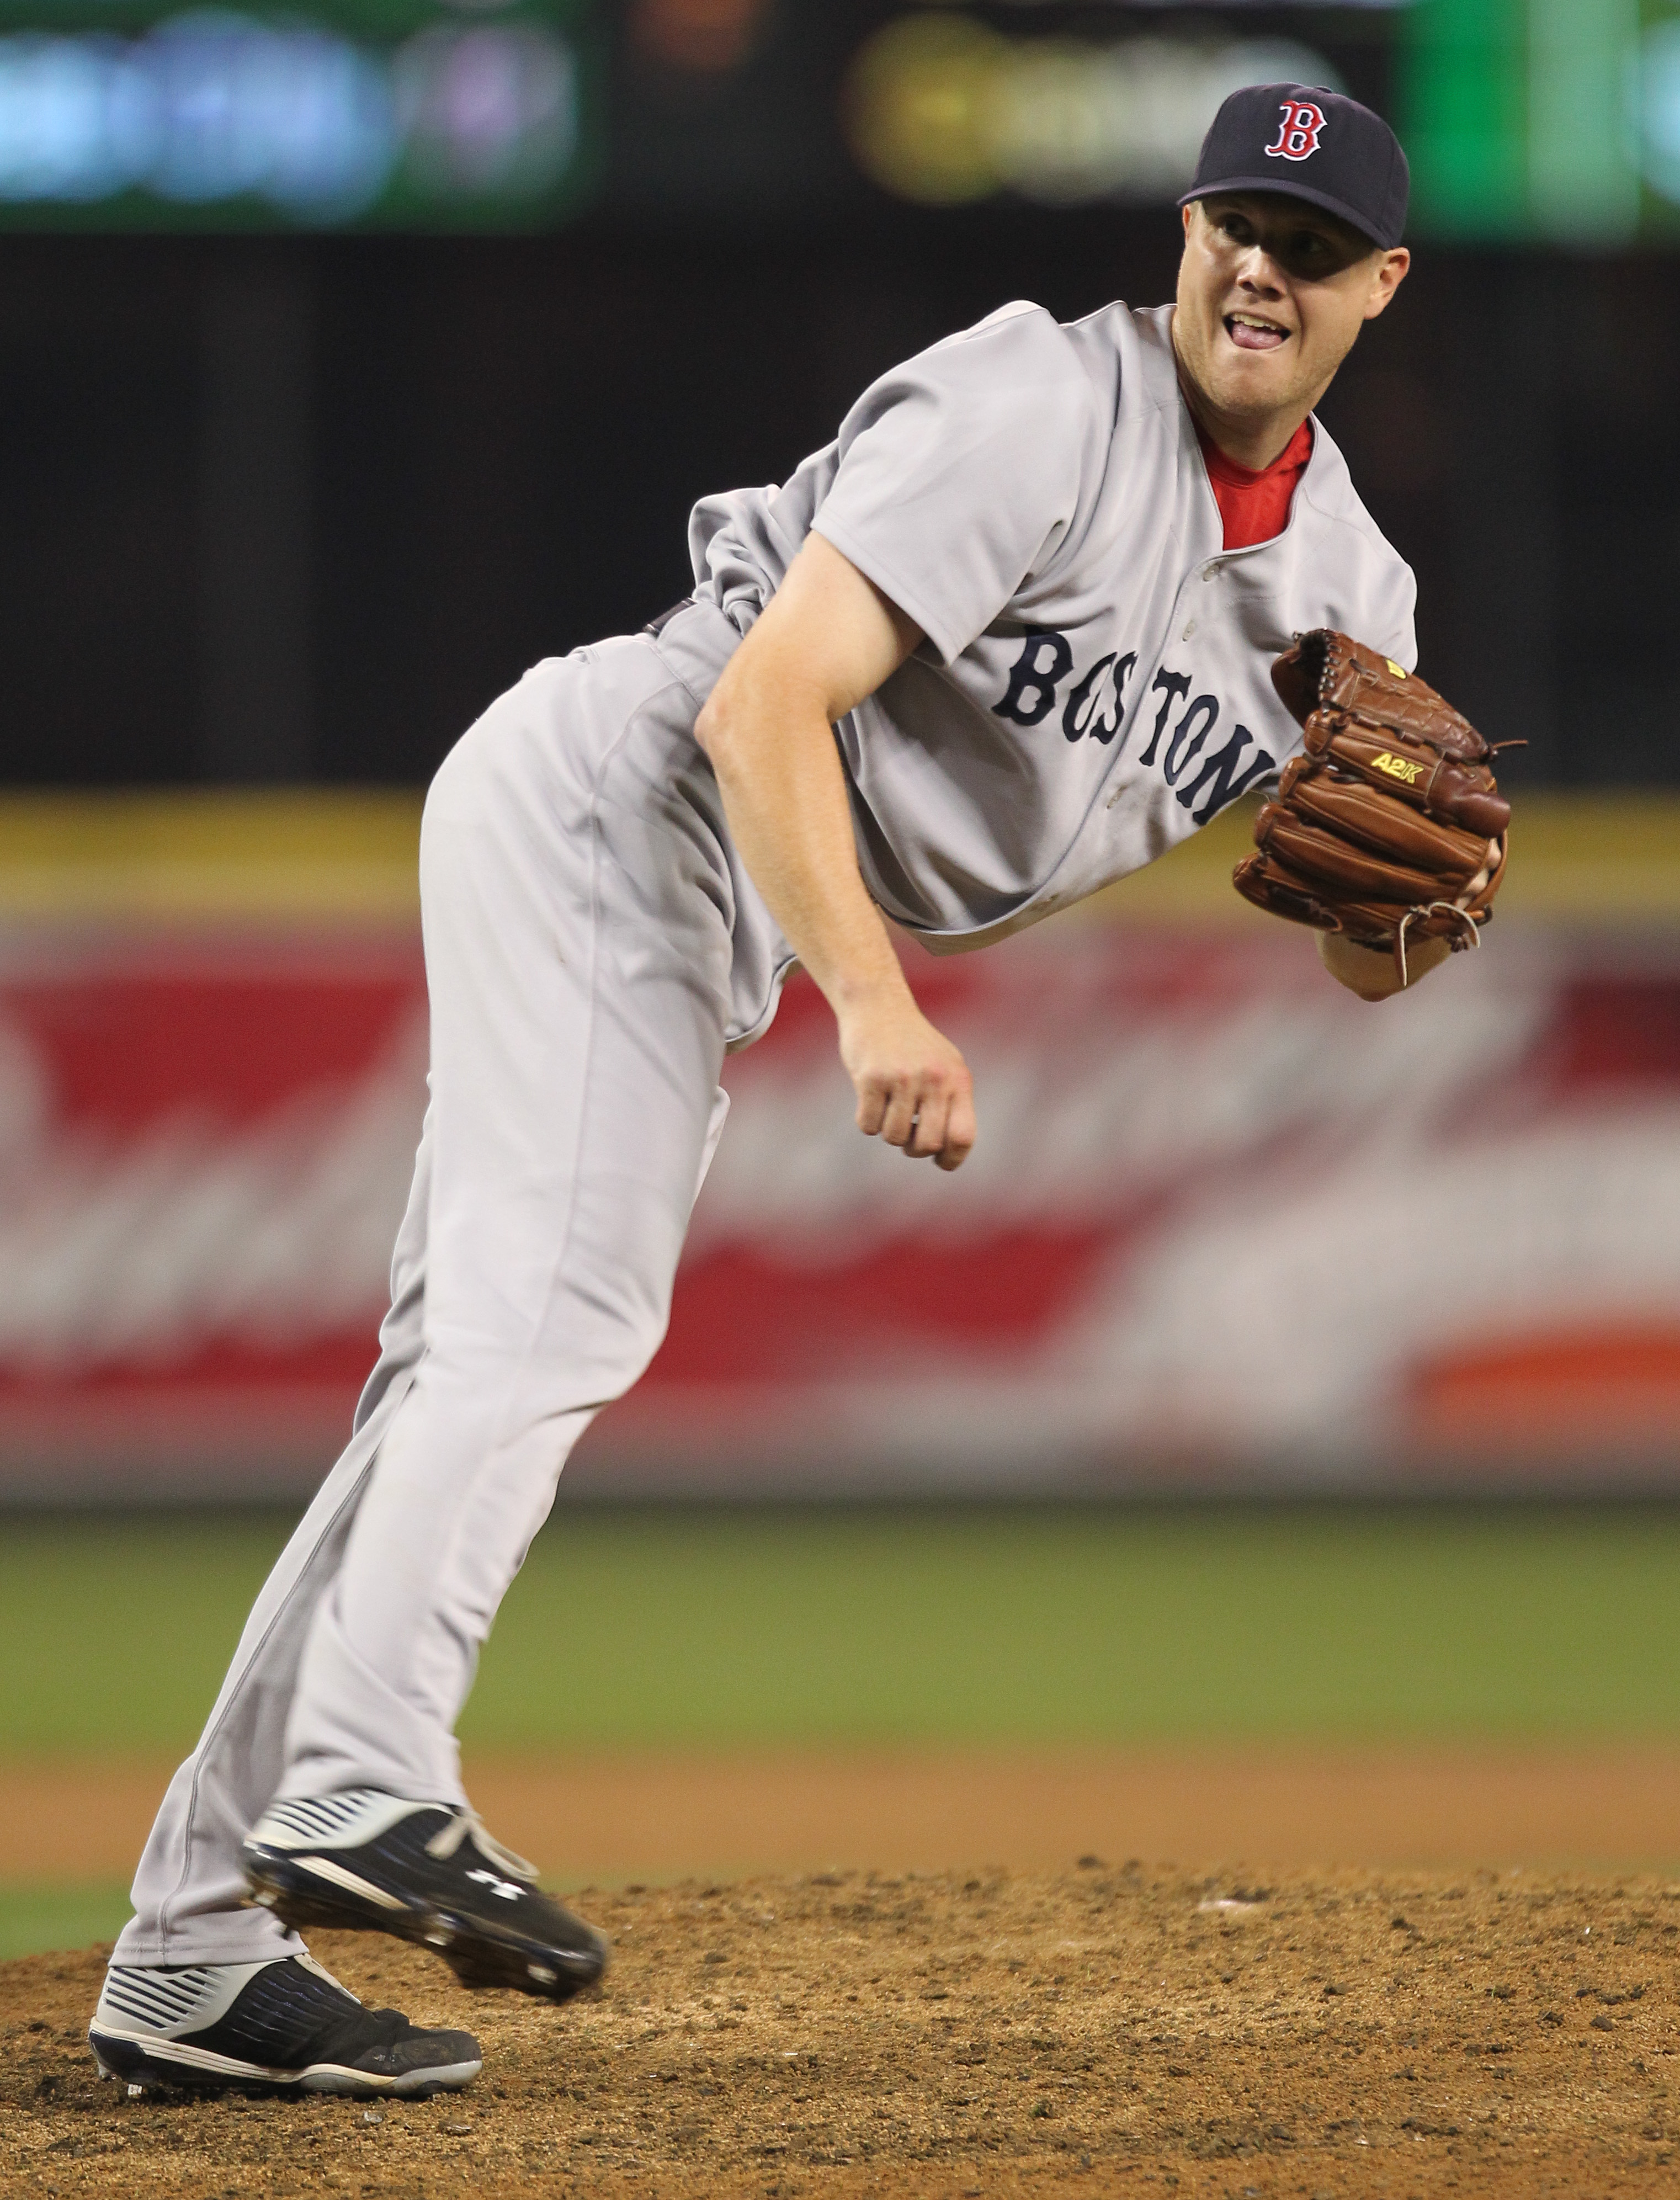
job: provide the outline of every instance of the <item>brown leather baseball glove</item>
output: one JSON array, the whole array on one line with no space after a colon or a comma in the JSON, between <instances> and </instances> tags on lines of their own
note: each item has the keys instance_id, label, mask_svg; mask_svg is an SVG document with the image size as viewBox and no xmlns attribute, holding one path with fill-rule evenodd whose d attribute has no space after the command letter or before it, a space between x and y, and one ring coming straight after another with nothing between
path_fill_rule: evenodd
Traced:
<instances>
[{"instance_id":1,"label":"brown leather baseball glove","mask_svg":"<svg viewBox=\"0 0 1680 2200\"><path fill-rule=\"evenodd\" d=\"M1277 915L1393 953L1401 984L1407 983L1407 942L1446 938L1455 949L1475 945L1505 870L1509 812L1488 762L1494 751L1480 734L1426 682L1343 634L1325 628L1304 635L1273 664L1272 678L1280 697L1305 730L1305 752L1285 768L1277 797L1261 807L1254 832L1259 851L1238 863L1232 882L1245 898Z\"/></svg>"}]
</instances>

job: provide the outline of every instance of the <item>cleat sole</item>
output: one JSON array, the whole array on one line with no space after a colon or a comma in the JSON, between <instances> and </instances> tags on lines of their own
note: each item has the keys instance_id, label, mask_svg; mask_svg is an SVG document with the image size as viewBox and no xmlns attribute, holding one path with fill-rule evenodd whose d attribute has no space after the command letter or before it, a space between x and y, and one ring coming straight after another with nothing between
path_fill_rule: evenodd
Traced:
<instances>
[{"instance_id":1,"label":"cleat sole","mask_svg":"<svg viewBox=\"0 0 1680 2200\"><path fill-rule=\"evenodd\" d=\"M427 2098L440 2092L459 2090L480 2075L482 2059L465 2061L388 2077L360 2070L351 2065L321 2063L291 2071L273 2069L162 2040L141 2043L101 2033L95 2057L104 2074L125 2080L126 2098L133 2100L155 2090L237 2092L265 2096L319 2093L370 2098Z\"/></svg>"},{"instance_id":2,"label":"cleat sole","mask_svg":"<svg viewBox=\"0 0 1680 2200\"><path fill-rule=\"evenodd\" d=\"M510 1989L560 2003L595 1984L606 1970L606 1946L569 1961L565 1952L505 1929L499 1931L473 1920L447 1915L424 1905L402 1905L386 1895L378 1908L299 1866L284 1852L248 1847L243 1860L251 1902L264 1907L293 1930L379 1931L426 1948L442 1957L462 1985L474 1990Z\"/></svg>"}]
</instances>

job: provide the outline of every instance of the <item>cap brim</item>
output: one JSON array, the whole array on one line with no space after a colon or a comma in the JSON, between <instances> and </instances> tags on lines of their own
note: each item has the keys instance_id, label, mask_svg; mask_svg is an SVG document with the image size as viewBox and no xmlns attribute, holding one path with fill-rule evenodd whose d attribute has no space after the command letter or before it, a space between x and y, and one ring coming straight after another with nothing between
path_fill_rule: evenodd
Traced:
<instances>
[{"instance_id":1,"label":"cap brim","mask_svg":"<svg viewBox=\"0 0 1680 2200\"><path fill-rule=\"evenodd\" d=\"M1176 202L1181 208L1216 194L1250 191L1297 198L1330 213L1367 238L1379 249L1394 249L1400 242L1399 237L1389 237L1376 234L1368 220L1339 198L1302 184L1297 184L1274 173L1263 176L1243 176L1200 182Z\"/></svg>"}]
</instances>

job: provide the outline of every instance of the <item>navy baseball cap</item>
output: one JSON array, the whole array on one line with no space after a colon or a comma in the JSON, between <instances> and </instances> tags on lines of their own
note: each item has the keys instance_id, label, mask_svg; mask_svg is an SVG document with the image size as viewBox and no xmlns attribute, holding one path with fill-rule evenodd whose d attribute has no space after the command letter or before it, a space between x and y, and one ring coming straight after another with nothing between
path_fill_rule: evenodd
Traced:
<instances>
[{"instance_id":1,"label":"navy baseball cap","mask_svg":"<svg viewBox=\"0 0 1680 2200\"><path fill-rule=\"evenodd\" d=\"M1297 197L1334 214L1384 249L1397 247L1403 235L1409 196L1409 170L1405 154L1392 130L1379 114L1344 95L1321 88L1281 83L1248 86L1232 94L1221 105L1203 141L1192 186L1178 202L1182 207L1220 191L1267 191Z\"/></svg>"}]
</instances>

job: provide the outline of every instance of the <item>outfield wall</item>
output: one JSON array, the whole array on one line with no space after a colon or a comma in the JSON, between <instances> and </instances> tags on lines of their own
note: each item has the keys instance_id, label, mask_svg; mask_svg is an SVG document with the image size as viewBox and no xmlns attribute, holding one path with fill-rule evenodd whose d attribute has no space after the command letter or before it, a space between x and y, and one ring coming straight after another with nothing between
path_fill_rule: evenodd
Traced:
<instances>
[{"instance_id":1,"label":"outfield wall","mask_svg":"<svg viewBox=\"0 0 1680 2200\"><path fill-rule=\"evenodd\" d=\"M1487 945L1407 998L1370 1009L1329 984L1306 936L1247 910L1226 884L1247 826L1233 814L1139 880L981 957L938 961L906 948L912 983L975 1068L983 1135L969 1167L948 1179L857 1137L824 1005L798 980L768 1039L730 1063L731 1120L698 1209L665 1347L639 1390L596 1425L571 1472L580 1492L1607 1487L1680 1484L1680 801L1657 797L1613 804L1529 799ZM424 1097L425 1015L413 879L418 805L403 796L15 799L0 805L0 1497L266 1495L306 1489L336 1451L368 1362Z\"/></svg>"}]
</instances>

